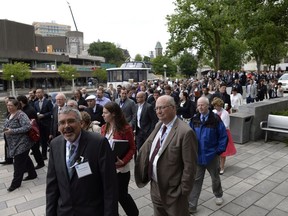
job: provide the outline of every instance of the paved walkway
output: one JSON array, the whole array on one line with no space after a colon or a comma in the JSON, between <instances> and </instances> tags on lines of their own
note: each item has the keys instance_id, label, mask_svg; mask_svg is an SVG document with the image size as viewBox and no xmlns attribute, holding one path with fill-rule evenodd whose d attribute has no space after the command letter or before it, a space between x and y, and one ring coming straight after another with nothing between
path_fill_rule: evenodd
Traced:
<instances>
[{"instance_id":1,"label":"paved walkway","mask_svg":"<svg viewBox=\"0 0 288 216\"><path fill-rule=\"evenodd\" d=\"M216 206L214 202L214 197L211 191L211 181L208 173L206 176L199 202L198 211L195 215L200 216L230 216L234 215L245 216L262 216L266 215L273 216L288 216L288 149L287 144L273 141L265 144L263 140L256 142L250 142L243 145L236 145L238 152L235 156L228 158L224 175L221 176L224 193L224 204L221 206ZM12 192L8 193L7 188L10 184L13 173L13 165L8 165L4 166L0 165L0 216L12 215L23 216L45 215L45 183L47 166L37 171L38 175L37 179L27 182L23 182L21 187ZM153 216L153 211L149 191L149 186L139 189L135 184L132 177L129 189L140 211L140 215L147 216ZM4 146L3 141L0 141L0 157L3 157L3 150ZM120 215L125 215L122 209L120 207Z\"/></svg>"}]
</instances>

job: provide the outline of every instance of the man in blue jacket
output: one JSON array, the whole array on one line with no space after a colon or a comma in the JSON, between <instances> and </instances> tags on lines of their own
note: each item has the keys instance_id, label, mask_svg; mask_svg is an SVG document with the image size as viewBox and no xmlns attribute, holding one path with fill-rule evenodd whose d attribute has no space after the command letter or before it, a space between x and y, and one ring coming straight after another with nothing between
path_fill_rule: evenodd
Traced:
<instances>
[{"instance_id":1,"label":"man in blue jacket","mask_svg":"<svg viewBox=\"0 0 288 216\"><path fill-rule=\"evenodd\" d=\"M204 97L200 97L197 102L197 108L199 113L195 115L192 119L190 123L191 128L195 131L198 142L198 153L197 170L195 179L192 191L189 198L189 209L190 213L195 213L197 210L197 205L200 194L202 187L203 182L206 168L210 174L212 181L212 189L215 196L215 203L220 206L223 202L223 192L220 179L219 172L219 155L226 150L227 140L228 140L225 126L224 125L219 116L215 114L209 110L209 102L208 98Z\"/></svg>"}]
</instances>

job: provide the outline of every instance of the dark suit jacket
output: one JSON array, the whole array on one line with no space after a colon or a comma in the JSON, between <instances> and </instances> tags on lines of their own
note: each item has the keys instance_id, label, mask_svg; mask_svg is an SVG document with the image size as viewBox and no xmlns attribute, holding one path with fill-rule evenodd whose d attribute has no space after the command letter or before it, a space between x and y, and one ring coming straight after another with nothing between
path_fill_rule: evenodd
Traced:
<instances>
[{"instance_id":1,"label":"dark suit jacket","mask_svg":"<svg viewBox=\"0 0 288 216\"><path fill-rule=\"evenodd\" d=\"M99 216L114 216L118 215L118 196L117 179L113 155L107 139L96 133L84 131L83 130L81 136L75 159L82 157L88 161L92 174L79 179L74 167L74 172L71 179L69 177L66 164L66 142L62 135L57 137L51 141L50 150L50 155L47 175L46 198L46 216L65 216L72 215Z\"/></svg>"},{"instance_id":2,"label":"dark suit jacket","mask_svg":"<svg viewBox=\"0 0 288 216\"><path fill-rule=\"evenodd\" d=\"M56 104L53 109L52 112L52 117L50 131L50 135L53 135L53 139L54 138L59 135L60 135L60 132L58 132L58 105Z\"/></svg>"},{"instance_id":3,"label":"dark suit jacket","mask_svg":"<svg viewBox=\"0 0 288 216\"><path fill-rule=\"evenodd\" d=\"M137 112L136 105L132 99L127 98L124 103L121 109L122 109L123 112L127 121L134 130L135 127L135 120ZM114 101L120 106L120 98L119 98Z\"/></svg>"},{"instance_id":4,"label":"dark suit jacket","mask_svg":"<svg viewBox=\"0 0 288 216\"><path fill-rule=\"evenodd\" d=\"M157 174L159 191L163 205L167 205L170 206L177 201L179 196L183 195L188 197L192 188L196 172L197 162L197 153L198 143L195 134L189 126L180 119L176 119L159 152L159 158L157 162ZM160 121L155 127L155 128L141 148L135 162L135 181L138 187L144 187L149 182L148 175L149 157L152 144L154 139L162 124ZM155 193L151 190L151 194Z\"/></svg>"},{"instance_id":5,"label":"dark suit jacket","mask_svg":"<svg viewBox=\"0 0 288 216\"><path fill-rule=\"evenodd\" d=\"M98 126L103 126L101 125L105 124L105 122L102 115L103 113L103 107L101 105L97 104L96 105L96 110L94 113L93 108L87 108L83 110L86 111L91 117L91 121L96 121L100 122L100 125Z\"/></svg>"},{"instance_id":6,"label":"dark suit jacket","mask_svg":"<svg viewBox=\"0 0 288 216\"><path fill-rule=\"evenodd\" d=\"M151 104L145 102L142 109L140 119L140 127L141 129L138 128L137 123L138 119L137 114L137 109L136 112L135 124L136 128L136 136L139 130L140 130L145 132L147 136L145 137L147 138L153 130L154 129L156 124L158 121L158 119L155 111ZM137 104L137 108L138 110L138 106Z\"/></svg>"},{"instance_id":7,"label":"dark suit jacket","mask_svg":"<svg viewBox=\"0 0 288 216\"><path fill-rule=\"evenodd\" d=\"M45 126L46 127L50 127L51 121L51 117L52 113L53 105L51 101L45 98L43 98L43 100L42 109L40 110L39 104L39 100L37 100L34 104L34 106L36 113L44 114L44 118L38 120L39 125Z\"/></svg>"}]
</instances>

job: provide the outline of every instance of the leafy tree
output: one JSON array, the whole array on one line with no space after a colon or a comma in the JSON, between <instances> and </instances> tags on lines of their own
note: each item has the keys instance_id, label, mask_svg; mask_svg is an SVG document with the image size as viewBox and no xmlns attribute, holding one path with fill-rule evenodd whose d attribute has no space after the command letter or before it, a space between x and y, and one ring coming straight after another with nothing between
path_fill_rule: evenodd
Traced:
<instances>
[{"instance_id":1,"label":"leafy tree","mask_svg":"<svg viewBox=\"0 0 288 216\"><path fill-rule=\"evenodd\" d=\"M99 82L103 83L107 82L107 73L105 69L101 68L97 68L97 69L93 71L92 76L98 80Z\"/></svg>"},{"instance_id":2,"label":"leafy tree","mask_svg":"<svg viewBox=\"0 0 288 216\"><path fill-rule=\"evenodd\" d=\"M136 61L142 61L142 56L140 54L136 54L136 55L134 59Z\"/></svg>"},{"instance_id":3,"label":"leafy tree","mask_svg":"<svg viewBox=\"0 0 288 216\"><path fill-rule=\"evenodd\" d=\"M177 67L175 63L169 58L165 56L158 56L152 60L153 68L155 72L155 74L162 75L163 75L164 78L164 74L165 68L163 67L166 63L167 68L166 69L166 73L167 77L171 77L175 76L175 75L177 71Z\"/></svg>"},{"instance_id":4,"label":"leafy tree","mask_svg":"<svg viewBox=\"0 0 288 216\"><path fill-rule=\"evenodd\" d=\"M79 74L74 66L63 64L62 65L58 67L58 72L59 76L63 78L64 80L68 80L70 81L77 78L78 76L79 78Z\"/></svg>"},{"instance_id":5,"label":"leafy tree","mask_svg":"<svg viewBox=\"0 0 288 216\"><path fill-rule=\"evenodd\" d=\"M244 60L245 54L247 50L247 48L244 42L240 40L233 38L227 42L221 45L221 52L220 69L225 70L238 70L241 68L243 60Z\"/></svg>"},{"instance_id":6,"label":"leafy tree","mask_svg":"<svg viewBox=\"0 0 288 216\"><path fill-rule=\"evenodd\" d=\"M143 59L144 62L150 62L151 61L150 57L146 56L144 56Z\"/></svg>"},{"instance_id":7,"label":"leafy tree","mask_svg":"<svg viewBox=\"0 0 288 216\"><path fill-rule=\"evenodd\" d=\"M200 0L177 0L175 3L176 9L176 13L169 16L167 16L168 24L168 30L171 36L168 45L168 49L169 55L174 56L188 48L202 49L214 62L214 67L216 70L220 68L221 44L225 38L233 37L236 30L235 26L236 20L235 16L233 15L234 9L234 0L216 0L218 1L210 0L206 1Z\"/></svg>"},{"instance_id":8,"label":"leafy tree","mask_svg":"<svg viewBox=\"0 0 288 216\"><path fill-rule=\"evenodd\" d=\"M182 74L186 76L188 78L195 75L197 72L198 63L194 56L186 51L184 51L184 53L180 56L179 60L178 65L180 69Z\"/></svg>"},{"instance_id":9,"label":"leafy tree","mask_svg":"<svg viewBox=\"0 0 288 216\"><path fill-rule=\"evenodd\" d=\"M13 79L16 81L23 81L30 78L31 76L31 72L29 66L29 64L21 62L16 62L13 64L4 64L3 67L3 79L9 81ZM14 75L13 76L13 77L10 76Z\"/></svg>"},{"instance_id":10,"label":"leafy tree","mask_svg":"<svg viewBox=\"0 0 288 216\"><path fill-rule=\"evenodd\" d=\"M274 57L272 61L271 56L272 52L275 53L273 50L279 48L279 45L284 43L288 38L288 23L283 18L283 16L287 18L287 12L288 1L264 0L250 1L252 0L245 0L237 2L238 8L238 17L241 25L239 29L241 37L247 44L249 48L250 52L250 56L256 60L257 65L257 69L260 70L260 66L264 61L269 64L275 64L275 62L279 63L280 59L279 52L277 55L278 62L276 62ZM285 13L282 12L286 11Z\"/></svg>"},{"instance_id":11,"label":"leafy tree","mask_svg":"<svg viewBox=\"0 0 288 216\"><path fill-rule=\"evenodd\" d=\"M97 41L99 42L94 42L90 44L88 51L89 54L93 56L103 56L105 59L106 63L114 64L118 66L119 66L125 61L125 57L122 49L118 47L116 47L116 45L110 42L103 42Z\"/></svg>"}]
</instances>

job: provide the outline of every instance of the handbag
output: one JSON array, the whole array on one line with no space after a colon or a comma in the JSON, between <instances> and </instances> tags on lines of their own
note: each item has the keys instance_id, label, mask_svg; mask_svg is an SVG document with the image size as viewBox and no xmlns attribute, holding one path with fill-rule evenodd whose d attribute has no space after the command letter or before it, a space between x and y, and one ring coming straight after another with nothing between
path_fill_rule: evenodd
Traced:
<instances>
[{"instance_id":1,"label":"handbag","mask_svg":"<svg viewBox=\"0 0 288 216\"><path fill-rule=\"evenodd\" d=\"M31 127L29 131L28 130L28 135L31 140L31 141L36 142L38 142L40 139L40 133L38 125L35 119L31 119L30 121Z\"/></svg>"}]
</instances>

